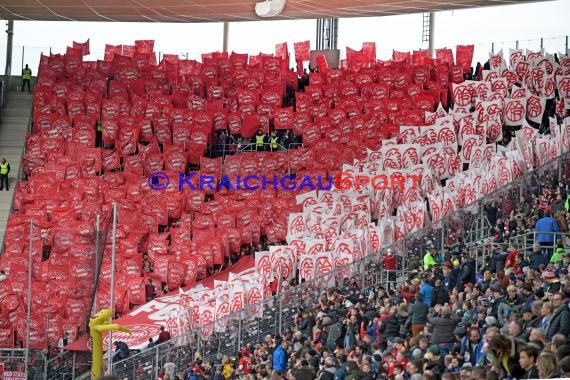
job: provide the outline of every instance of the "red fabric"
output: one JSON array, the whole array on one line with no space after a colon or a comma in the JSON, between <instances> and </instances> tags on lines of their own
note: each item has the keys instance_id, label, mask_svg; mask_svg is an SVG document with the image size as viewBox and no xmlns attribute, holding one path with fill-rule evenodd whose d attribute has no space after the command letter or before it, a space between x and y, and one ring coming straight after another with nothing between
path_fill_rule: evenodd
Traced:
<instances>
[{"instance_id":1,"label":"red fabric","mask_svg":"<svg viewBox=\"0 0 570 380\"><path fill-rule=\"evenodd\" d=\"M385 269L388 270L396 270L396 256L392 254L388 254L390 255L383 256L380 261L384 266Z\"/></svg>"},{"instance_id":2,"label":"red fabric","mask_svg":"<svg viewBox=\"0 0 570 380\"><path fill-rule=\"evenodd\" d=\"M275 47L275 54L276 56L282 58L280 59L288 60L289 58L287 42L282 42L284 43L276 44Z\"/></svg>"},{"instance_id":3,"label":"red fabric","mask_svg":"<svg viewBox=\"0 0 570 380\"><path fill-rule=\"evenodd\" d=\"M472 62L474 51L474 45L457 45L456 50L456 63L462 67L465 74L471 71Z\"/></svg>"},{"instance_id":4,"label":"red fabric","mask_svg":"<svg viewBox=\"0 0 570 380\"><path fill-rule=\"evenodd\" d=\"M83 43L81 43L73 42L73 48L77 48L81 50L83 56L90 55L90 41L88 38L87 41Z\"/></svg>"},{"instance_id":5,"label":"red fabric","mask_svg":"<svg viewBox=\"0 0 570 380\"><path fill-rule=\"evenodd\" d=\"M310 41L305 41L301 42L294 42L295 60L298 61L309 61L310 59Z\"/></svg>"}]
</instances>

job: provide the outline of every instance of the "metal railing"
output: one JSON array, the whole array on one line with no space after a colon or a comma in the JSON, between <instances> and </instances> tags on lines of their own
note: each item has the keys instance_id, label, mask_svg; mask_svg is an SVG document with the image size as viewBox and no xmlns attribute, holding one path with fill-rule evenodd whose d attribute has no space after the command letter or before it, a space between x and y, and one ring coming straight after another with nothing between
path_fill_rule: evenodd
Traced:
<instances>
[{"instance_id":1,"label":"metal railing","mask_svg":"<svg viewBox=\"0 0 570 380\"><path fill-rule=\"evenodd\" d=\"M371 255L306 282L300 286L287 289L280 293L257 304L249 306L241 311L174 338L169 341L113 364L113 374L122 379L154 379L166 362L173 362L180 371L198 356L203 360L218 359L222 356L233 356L245 345L261 341L268 335L279 335L292 330L294 315L304 310L312 309L317 303L322 293L333 287L345 286L349 278L354 278L361 289L367 289L379 285L386 287L401 281L405 273L402 269L388 273L381 268L379 255ZM403 257L398 257L398 265L401 269L403 263Z\"/></svg>"},{"instance_id":2,"label":"metal railing","mask_svg":"<svg viewBox=\"0 0 570 380\"><path fill-rule=\"evenodd\" d=\"M3 120L4 111L6 100L5 88L7 87L7 86L6 82L3 80L1 81L0 82L0 124Z\"/></svg>"},{"instance_id":3,"label":"metal railing","mask_svg":"<svg viewBox=\"0 0 570 380\"><path fill-rule=\"evenodd\" d=\"M535 247L543 251L547 250L553 252L557 247L558 241L562 242L564 247L568 246L570 242L570 233L558 232L540 232L532 231L517 235L509 239L509 244L515 247L526 259L534 251ZM537 243L537 234L552 235L553 239L552 243L540 244Z\"/></svg>"}]
</instances>

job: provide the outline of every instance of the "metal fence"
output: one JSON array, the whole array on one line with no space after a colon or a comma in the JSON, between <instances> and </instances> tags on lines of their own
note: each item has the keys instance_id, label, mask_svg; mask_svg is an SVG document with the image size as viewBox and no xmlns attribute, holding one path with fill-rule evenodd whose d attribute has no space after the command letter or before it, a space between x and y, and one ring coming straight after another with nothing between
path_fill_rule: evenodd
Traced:
<instances>
[{"instance_id":1,"label":"metal fence","mask_svg":"<svg viewBox=\"0 0 570 380\"><path fill-rule=\"evenodd\" d=\"M349 278L354 278L361 287L368 288L378 285L388 286L396 284L406 274L402 269L388 273L380 269L379 256L373 255L304 283L300 286L285 289L280 293L257 304L250 306L239 312L175 338L161 345L149 349L113 365L113 374L122 379L154 379L166 362L173 362L179 370L184 369L188 363L197 358L204 360L219 359L223 356L234 356L243 346L260 342L268 335L274 336L292 330L294 315L304 310L312 309L317 303L322 293L333 287L343 286ZM403 257L398 257L398 267L403 268Z\"/></svg>"}]
</instances>

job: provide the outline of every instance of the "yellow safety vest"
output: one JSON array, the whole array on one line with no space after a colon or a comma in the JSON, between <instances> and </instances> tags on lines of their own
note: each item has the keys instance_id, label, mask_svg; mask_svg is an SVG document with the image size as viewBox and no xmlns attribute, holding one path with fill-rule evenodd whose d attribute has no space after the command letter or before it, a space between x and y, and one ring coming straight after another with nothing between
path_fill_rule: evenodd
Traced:
<instances>
[{"instance_id":1,"label":"yellow safety vest","mask_svg":"<svg viewBox=\"0 0 570 380\"><path fill-rule=\"evenodd\" d=\"M259 146L263 146L264 144L264 136L262 135L257 135L256 138L256 145Z\"/></svg>"},{"instance_id":2,"label":"yellow safety vest","mask_svg":"<svg viewBox=\"0 0 570 380\"><path fill-rule=\"evenodd\" d=\"M31 73L32 75L31 69L23 69L22 79L27 80L31 79Z\"/></svg>"},{"instance_id":3,"label":"yellow safety vest","mask_svg":"<svg viewBox=\"0 0 570 380\"><path fill-rule=\"evenodd\" d=\"M7 163L0 164L0 174L8 174L8 163L6 162Z\"/></svg>"},{"instance_id":4,"label":"yellow safety vest","mask_svg":"<svg viewBox=\"0 0 570 380\"><path fill-rule=\"evenodd\" d=\"M277 149L278 147L278 137L272 137L270 140L271 148L273 149Z\"/></svg>"}]
</instances>

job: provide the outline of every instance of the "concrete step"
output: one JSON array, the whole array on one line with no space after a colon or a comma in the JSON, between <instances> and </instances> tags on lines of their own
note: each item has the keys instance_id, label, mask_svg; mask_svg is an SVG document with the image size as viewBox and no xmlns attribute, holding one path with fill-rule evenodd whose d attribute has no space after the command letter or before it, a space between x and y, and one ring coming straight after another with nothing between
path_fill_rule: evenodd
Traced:
<instances>
[{"instance_id":1,"label":"concrete step","mask_svg":"<svg viewBox=\"0 0 570 380\"><path fill-rule=\"evenodd\" d=\"M7 95L7 100L0 126L0 157L3 157L10 163L11 169L9 176L9 191L0 191L0 244L0 255L4 249L3 243L6 225L12 206L13 200L13 192L19 175L22 157L24 152L25 139L29 129L32 106L32 95L28 93L14 92L10 91Z\"/></svg>"}]
</instances>

